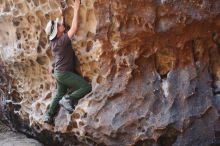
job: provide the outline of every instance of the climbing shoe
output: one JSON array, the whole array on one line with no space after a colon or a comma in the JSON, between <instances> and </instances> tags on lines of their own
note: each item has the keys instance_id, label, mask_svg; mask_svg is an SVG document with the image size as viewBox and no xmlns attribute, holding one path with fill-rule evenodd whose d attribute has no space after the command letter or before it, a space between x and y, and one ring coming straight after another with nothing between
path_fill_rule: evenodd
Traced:
<instances>
[{"instance_id":1,"label":"climbing shoe","mask_svg":"<svg viewBox=\"0 0 220 146\"><path fill-rule=\"evenodd\" d=\"M61 106L66 110L71 113L72 113L74 109L73 110L72 104L70 99L66 99L64 96L59 102L60 106Z\"/></svg>"},{"instance_id":2,"label":"climbing shoe","mask_svg":"<svg viewBox=\"0 0 220 146\"><path fill-rule=\"evenodd\" d=\"M51 125L54 125L54 121L52 117L50 115L46 114L43 121L45 121L43 122Z\"/></svg>"}]
</instances>

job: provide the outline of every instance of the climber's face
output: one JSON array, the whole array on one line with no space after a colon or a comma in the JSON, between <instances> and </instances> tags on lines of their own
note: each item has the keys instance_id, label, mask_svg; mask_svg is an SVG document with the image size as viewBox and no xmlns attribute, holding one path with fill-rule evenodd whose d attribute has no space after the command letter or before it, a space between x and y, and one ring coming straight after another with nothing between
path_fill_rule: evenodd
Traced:
<instances>
[{"instance_id":1,"label":"climber's face","mask_svg":"<svg viewBox=\"0 0 220 146\"><path fill-rule=\"evenodd\" d=\"M58 23L58 27L57 25L58 29L58 31L61 33L63 33L65 29L64 25L62 24L64 23Z\"/></svg>"}]
</instances>

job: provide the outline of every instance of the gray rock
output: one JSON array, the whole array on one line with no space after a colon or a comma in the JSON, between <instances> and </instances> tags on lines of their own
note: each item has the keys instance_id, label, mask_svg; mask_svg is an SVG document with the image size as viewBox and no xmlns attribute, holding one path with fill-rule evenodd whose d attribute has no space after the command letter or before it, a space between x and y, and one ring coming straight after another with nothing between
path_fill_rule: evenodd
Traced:
<instances>
[{"instance_id":1,"label":"gray rock","mask_svg":"<svg viewBox=\"0 0 220 146\"><path fill-rule=\"evenodd\" d=\"M8 127L5 126L0 123L0 145L3 146L44 146L37 141L33 139L28 138L24 135L16 132L11 131Z\"/></svg>"}]
</instances>

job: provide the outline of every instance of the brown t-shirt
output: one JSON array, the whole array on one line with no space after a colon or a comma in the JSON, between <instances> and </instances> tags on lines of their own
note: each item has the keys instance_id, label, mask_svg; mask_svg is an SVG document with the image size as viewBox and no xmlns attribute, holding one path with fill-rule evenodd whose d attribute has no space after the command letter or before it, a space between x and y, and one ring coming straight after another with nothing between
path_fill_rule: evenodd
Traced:
<instances>
[{"instance_id":1,"label":"brown t-shirt","mask_svg":"<svg viewBox=\"0 0 220 146\"><path fill-rule=\"evenodd\" d=\"M69 38L67 33L65 33L59 38L55 38L55 39L51 41L50 46L52 50L52 54L54 58L54 69L60 71L70 71L72 72L74 68L74 52L72 47L70 38Z\"/></svg>"}]
</instances>

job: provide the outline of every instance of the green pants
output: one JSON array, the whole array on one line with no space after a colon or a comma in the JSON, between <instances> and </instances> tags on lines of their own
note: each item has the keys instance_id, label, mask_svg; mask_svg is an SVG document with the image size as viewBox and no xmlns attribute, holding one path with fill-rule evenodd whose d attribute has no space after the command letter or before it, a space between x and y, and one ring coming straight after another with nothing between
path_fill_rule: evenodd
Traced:
<instances>
[{"instance_id":1,"label":"green pants","mask_svg":"<svg viewBox=\"0 0 220 146\"><path fill-rule=\"evenodd\" d=\"M66 98L73 99L77 99L81 98L91 91L91 85L80 76L72 72L62 72L58 71L54 70L56 71L53 74L53 76L56 80L57 87L56 88L56 94L52 102L48 111L48 113L50 116L54 116L59 108L59 102L66 93L68 88L74 88L74 91L70 94L67 96L64 97Z\"/></svg>"}]
</instances>

